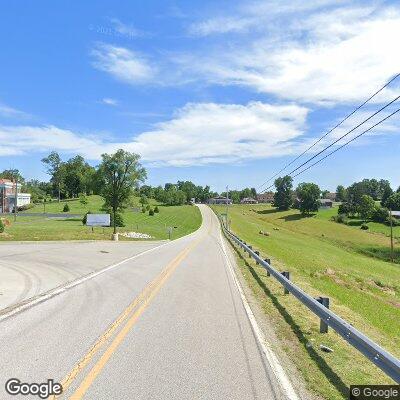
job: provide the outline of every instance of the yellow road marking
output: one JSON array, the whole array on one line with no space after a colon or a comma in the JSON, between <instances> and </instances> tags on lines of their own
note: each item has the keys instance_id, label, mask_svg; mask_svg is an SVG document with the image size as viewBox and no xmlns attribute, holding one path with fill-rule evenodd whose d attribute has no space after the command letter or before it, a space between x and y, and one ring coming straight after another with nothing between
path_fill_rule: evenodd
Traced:
<instances>
[{"instance_id":1,"label":"yellow road marking","mask_svg":"<svg viewBox=\"0 0 400 400\"><path fill-rule=\"evenodd\" d=\"M78 374L87 366L94 356L113 334L116 330L126 319L135 308L140 304L141 305L127 322L106 351L89 373L76 391L71 397L71 399L80 399L90 386L107 361L129 331L154 297L172 273L200 241L200 239L188 246L172 260L162 272L143 290L113 323L101 337L96 342L89 351L70 372L62 382L64 394ZM52 399L56 399L53 395Z\"/></svg>"}]
</instances>

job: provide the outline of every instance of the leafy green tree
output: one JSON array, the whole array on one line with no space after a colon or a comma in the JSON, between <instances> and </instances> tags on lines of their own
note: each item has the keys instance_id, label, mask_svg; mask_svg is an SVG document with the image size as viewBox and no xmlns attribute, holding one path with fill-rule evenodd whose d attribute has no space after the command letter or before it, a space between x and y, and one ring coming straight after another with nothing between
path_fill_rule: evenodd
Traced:
<instances>
[{"instance_id":1,"label":"leafy green tree","mask_svg":"<svg viewBox=\"0 0 400 400\"><path fill-rule=\"evenodd\" d=\"M127 206L135 188L139 182L143 182L146 177L146 172L139 162L140 156L136 154L127 152L121 149L113 154L102 154L102 161L99 167L100 174L103 179L103 187L102 194L105 200L105 206L111 208L113 217L113 221L114 235L116 232L116 223L117 213Z\"/></svg>"},{"instance_id":2,"label":"leafy green tree","mask_svg":"<svg viewBox=\"0 0 400 400\"><path fill-rule=\"evenodd\" d=\"M381 205L385 207L389 207L387 205L388 198L389 199L393 193L393 191L390 185L384 185L383 188L383 190L381 198Z\"/></svg>"},{"instance_id":3,"label":"leafy green tree","mask_svg":"<svg viewBox=\"0 0 400 400\"><path fill-rule=\"evenodd\" d=\"M22 175L18 169L7 169L0 173L0 178L7 179L12 180L10 181L15 181L16 178L18 182L18 183L23 184L25 183L25 181Z\"/></svg>"},{"instance_id":4,"label":"leafy green tree","mask_svg":"<svg viewBox=\"0 0 400 400\"><path fill-rule=\"evenodd\" d=\"M338 185L336 191L336 201L340 201L342 202L346 201L347 193L345 187L341 185Z\"/></svg>"},{"instance_id":5,"label":"leafy green tree","mask_svg":"<svg viewBox=\"0 0 400 400\"><path fill-rule=\"evenodd\" d=\"M361 217L365 222L371 218L375 208L375 202L373 198L369 195L362 195L360 203L358 206L358 210Z\"/></svg>"},{"instance_id":6,"label":"leafy green tree","mask_svg":"<svg viewBox=\"0 0 400 400\"><path fill-rule=\"evenodd\" d=\"M300 183L296 189L296 193L299 200L299 208L302 214L309 214L318 211L320 194L321 192L319 186L313 183Z\"/></svg>"},{"instance_id":7,"label":"leafy green tree","mask_svg":"<svg viewBox=\"0 0 400 400\"><path fill-rule=\"evenodd\" d=\"M143 208L144 207L148 204L148 199L146 195L142 194L139 200L139 202Z\"/></svg>"},{"instance_id":8,"label":"leafy green tree","mask_svg":"<svg viewBox=\"0 0 400 400\"><path fill-rule=\"evenodd\" d=\"M85 206L86 205L88 204L88 200L86 195L85 193L81 193L79 197L79 200L81 204Z\"/></svg>"},{"instance_id":9,"label":"leafy green tree","mask_svg":"<svg viewBox=\"0 0 400 400\"><path fill-rule=\"evenodd\" d=\"M276 192L274 196L274 206L281 210L288 210L291 206L293 202L292 196L292 192L293 180L291 176L285 175L287 176L277 178L275 181Z\"/></svg>"},{"instance_id":10,"label":"leafy green tree","mask_svg":"<svg viewBox=\"0 0 400 400\"><path fill-rule=\"evenodd\" d=\"M394 193L388 198L386 202L386 206L390 209L395 210L400 210L400 192L395 192L397 193Z\"/></svg>"},{"instance_id":11,"label":"leafy green tree","mask_svg":"<svg viewBox=\"0 0 400 400\"><path fill-rule=\"evenodd\" d=\"M65 170L63 167L63 163L58 153L53 151L46 157L41 160L44 165L45 163L47 173L51 176L51 181L56 188L59 202L61 201L61 192L63 187Z\"/></svg>"}]
</instances>

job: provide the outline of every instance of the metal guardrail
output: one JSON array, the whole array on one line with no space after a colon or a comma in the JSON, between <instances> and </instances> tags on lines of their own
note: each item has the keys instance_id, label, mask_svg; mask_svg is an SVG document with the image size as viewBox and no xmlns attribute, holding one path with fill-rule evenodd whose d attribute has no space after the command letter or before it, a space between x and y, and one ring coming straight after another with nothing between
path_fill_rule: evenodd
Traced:
<instances>
[{"instance_id":1,"label":"metal guardrail","mask_svg":"<svg viewBox=\"0 0 400 400\"><path fill-rule=\"evenodd\" d=\"M226 235L247 252L255 261L266 269L268 274L274 277L284 287L286 291L292 294L312 312L320 318L323 322L334 330L352 346L359 351L396 382L400 384L400 360L396 358L391 354L370 339L347 322L338 316L294 284L281 273L274 269L273 267L242 240L227 229L221 220L223 229Z\"/></svg>"}]
</instances>

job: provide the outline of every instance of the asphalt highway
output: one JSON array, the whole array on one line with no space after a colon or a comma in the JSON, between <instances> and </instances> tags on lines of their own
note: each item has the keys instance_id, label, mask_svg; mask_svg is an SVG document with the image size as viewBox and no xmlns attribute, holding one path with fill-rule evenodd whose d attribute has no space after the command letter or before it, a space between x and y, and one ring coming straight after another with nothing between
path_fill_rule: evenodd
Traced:
<instances>
[{"instance_id":1,"label":"asphalt highway","mask_svg":"<svg viewBox=\"0 0 400 400\"><path fill-rule=\"evenodd\" d=\"M228 246L222 244L218 220L208 207L200 206L204 221L200 229L191 235L163 245L92 278L0 322L0 399L37 398L39 397L6 394L5 384L8 379L16 378L23 382L45 382L49 379L62 383L65 392L58 398L85 399L161 399L214 399L219 400L286 399L278 369L265 356L243 302L227 256Z\"/></svg>"}]
</instances>

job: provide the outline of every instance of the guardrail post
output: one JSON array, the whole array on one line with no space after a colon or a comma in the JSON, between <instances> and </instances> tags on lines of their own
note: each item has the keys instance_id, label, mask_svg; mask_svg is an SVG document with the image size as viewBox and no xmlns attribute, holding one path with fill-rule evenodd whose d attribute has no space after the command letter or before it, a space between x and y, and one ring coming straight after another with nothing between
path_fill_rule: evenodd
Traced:
<instances>
[{"instance_id":1,"label":"guardrail post","mask_svg":"<svg viewBox=\"0 0 400 400\"><path fill-rule=\"evenodd\" d=\"M247 247L251 250L252 250L252 246L250 245ZM249 258L251 258L251 254L249 250Z\"/></svg>"},{"instance_id":2,"label":"guardrail post","mask_svg":"<svg viewBox=\"0 0 400 400\"><path fill-rule=\"evenodd\" d=\"M321 297L321 296L315 299L324 306L329 309L330 303L330 299L326 297ZM322 319L320 319L320 333L327 333L328 331L328 324Z\"/></svg>"},{"instance_id":3,"label":"guardrail post","mask_svg":"<svg viewBox=\"0 0 400 400\"><path fill-rule=\"evenodd\" d=\"M288 271L284 271L280 273L287 279L290 280L290 272ZM289 292L287 288L285 286L284 288L284 294L289 294Z\"/></svg>"},{"instance_id":4,"label":"guardrail post","mask_svg":"<svg viewBox=\"0 0 400 400\"><path fill-rule=\"evenodd\" d=\"M263 260L266 261L270 266L271 264L271 260L267 258ZM266 270L267 272L267 276L270 276L270 273L268 269Z\"/></svg>"},{"instance_id":5,"label":"guardrail post","mask_svg":"<svg viewBox=\"0 0 400 400\"><path fill-rule=\"evenodd\" d=\"M255 251L255 254L259 256L260 255L259 251ZM260 264L259 263L256 259L256 265Z\"/></svg>"}]
</instances>

